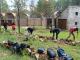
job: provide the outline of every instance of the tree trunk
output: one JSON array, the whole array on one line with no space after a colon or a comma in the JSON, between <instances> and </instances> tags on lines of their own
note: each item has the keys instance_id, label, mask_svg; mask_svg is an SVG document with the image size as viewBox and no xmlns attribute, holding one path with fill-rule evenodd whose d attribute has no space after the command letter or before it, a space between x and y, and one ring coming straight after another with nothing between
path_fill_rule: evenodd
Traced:
<instances>
[{"instance_id":1,"label":"tree trunk","mask_svg":"<svg viewBox=\"0 0 80 60\"><path fill-rule=\"evenodd\" d=\"M20 8L19 10L20 6L19 8L19 2L17 7L18 9L17 17L18 29L18 33L20 33Z\"/></svg>"}]
</instances>

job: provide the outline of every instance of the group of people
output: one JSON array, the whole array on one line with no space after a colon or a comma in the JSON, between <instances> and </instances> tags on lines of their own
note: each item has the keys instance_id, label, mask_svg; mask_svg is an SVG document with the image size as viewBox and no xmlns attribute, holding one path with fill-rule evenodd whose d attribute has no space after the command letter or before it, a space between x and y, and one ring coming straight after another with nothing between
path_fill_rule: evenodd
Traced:
<instances>
[{"instance_id":1,"label":"group of people","mask_svg":"<svg viewBox=\"0 0 80 60\"><path fill-rule=\"evenodd\" d=\"M57 47L57 54L52 48L48 48L46 51L45 48L39 48L36 50L33 48L28 44L23 43L13 42L9 40L5 41L4 40L2 44L1 42L1 46L5 47L11 50L13 54L15 53L20 55L24 55L23 54L24 49L26 51L25 55L26 53L30 55L28 56L33 56L37 59L35 60L58 60L56 59L63 60L73 60L73 58L67 54L65 52L63 48L59 47ZM58 56L58 57L57 58L57 56Z\"/></svg>"},{"instance_id":2,"label":"group of people","mask_svg":"<svg viewBox=\"0 0 80 60\"><path fill-rule=\"evenodd\" d=\"M66 38L67 41L71 36L72 35L73 36L73 40L75 40L75 33L73 32L77 32L77 36L78 34L78 28L75 24L75 26L71 26L69 29L69 34ZM59 28L51 28L50 31L50 33L53 33L53 39L59 39L58 38L59 34L61 31L61 29ZM34 30L33 28L29 27L28 26L27 31L31 34L32 34ZM55 38L55 37L56 37L57 38Z\"/></svg>"},{"instance_id":3,"label":"group of people","mask_svg":"<svg viewBox=\"0 0 80 60\"><path fill-rule=\"evenodd\" d=\"M7 31L8 25L8 24L5 20L3 23L4 30ZM14 22L12 22L11 25L10 25L13 31L16 29L16 26Z\"/></svg>"},{"instance_id":4,"label":"group of people","mask_svg":"<svg viewBox=\"0 0 80 60\"><path fill-rule=\"evenodd\" d=\"M69 36L65 39L69 39L71 36L72 35L73 36L73 40L75 40L75 36L74 32L77 32L77 36L78 34L78 28L76 24L74 25L76 26L71 26L69 29ZM61 31L61 29L59 28L51 28L50 31L50 33L53 33L53 40L56 35L56 39L58 39L59 34ZM32 34L34 30L33 28L29 27L28 26L27 31L31 34ZM5 21L3 24L5 31L7 31L8 23ZM15 23L13 22L11 25L13 31L15 31L16 27Z\"/></svg>"},{"instance_id":5,"label":"group of people","mask_svg":"<svg viewBox=\"0 0 80 60\"><path fill-rule=\"evenodd\" d=\"M11 49L13 53L16 53L21 54L22 50L26 48L28 48L31 55L31 50L30 45L23 43L20 44L16 42L16 43L9 41L3 41L4 46L6 46L6 47ZM60 60L73 60L73 58L66 54L64 50L62 48L58 47L57 52L59 59ZM48 51L46 52L49 60L56 60L56 53L52 50L54 49L50 48L46 50ZM53 39L55 36L56 33L56 39L58 39L58 36L61 31L61 29L59 28L55 28L53 29L54 28L50 29L50 32L53 33ZM74 33L76 30L78 34L78 28L76 27L71 27L69 30L69 37L68 35L67 39L72 35L74 40L75 40L75 36ZM39 56L37 55L36 59L37 57L37 59L41 57L40 56L44 56L45 53L45 49L43 48L39 48L37 51L37 54L38 52ZM32 34L34 30L34 28L28 27L27 30L30 34ZM15 30L15 23L12 23L12 30ZM7 23L4 23L4 27L6 31L7 29ZM36 55L35 54L35 56L36 56ZM46 57L45 56L45 58L46 58Z\"/></svg>"},{"instance_id":6,"label":"group of people","mask_svg":"<svg viewBox=\"0 0 80 60\"><path fill-rule=\"evenodd\" d=\"M55 52L52 48L48 48L47 51L43 48L38 48L37 53L39 54L37 58L37 60L39 60L39 58L44 60L48 60L46 59L51 60L58 60L56 59L61 60L73 60L73 58L67 54L65 52L63 48L59 47L57 49L57 55ZM58 54L58 59L57 57Z\"/></svg>"},{"instance_id":7,"label":"group of people","mask_svg":"<svg viewBox=\"0 0 80 60\"><path fill-rule=\"evenodd\" d=\"M30 45L28 44L23 43L19 44L18 42L14 42L9 40L5 41L4 40L1 44L2 47L5 47L11 50L12 53L14 54L14 53L22 55L20 54L22 54L22 50L24 50L26 48L30 48Z\"/></svg>"},{"instance_id":8,"label":"group of people","mask_svg":"<svg viewBox=\"0 0 80 60\"><path fill-rule=\"evenodd\" d=\"M78 34L78 28L75 24L75 26L71 26L69 29L69 34L67 38L66 37L67 41L71 36L72 35L73 36L73 40L75 40L75 36L74 32L77 32L77 36ZM56 39L58 39L59 34L61 31L61 29L59 28L51 28L50 31L50 33L53 33L53 39L56 35Z\"/></svg>"}]
</instances>

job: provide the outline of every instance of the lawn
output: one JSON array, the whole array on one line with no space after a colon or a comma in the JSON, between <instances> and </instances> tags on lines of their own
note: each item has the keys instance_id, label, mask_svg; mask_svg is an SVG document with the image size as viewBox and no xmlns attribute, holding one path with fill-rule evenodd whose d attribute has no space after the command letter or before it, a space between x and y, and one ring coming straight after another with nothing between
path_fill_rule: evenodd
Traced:
<instances>
[{"instance_id":1,"label":"lawn","mask_svg":"<svg viewBox=\"0 0 80 60\"><path fill-rule=\"evenodd\" d=\"M19 38L17 33L17 35L10 34L9 32L2 32L4 33L0 33L0 42L2 42L4 40L11 40L15 42L17 41L17 42L21 43L22 42L26 43L31 44L31 47L35 47L33 48L38 49L40 47L44 47L46 49L50 47L51 47L55 50L56 53L56 49L55 49L52 47L56 47L59 46L63 48L67 54L71 55L74 59L75 60L80 60L80 46L74 46L59 44L51 41L43 42L42 42L37 39L34 40L30 39L29 41L25 42L22 40L25 38ZM0 60L35 60L35 59L27 55L20 56L15 54L11 54L11 53L8 49L0 47ZM36 36L36 34L46 36L52 36L52 34L50 34L48 28L46 31L44 28L40 27L36 29L34 33ZM62 31L59 36L59 40L60 38L64 38L64 39L68 36L68 32L66 31ZM75 32L76 36L76 41L79 41L80 40L79 36L80 38L80 32L78 38L76 33ZM25 29L21 29L21 32L24 33ZM73 37L69 38L72 39L72 38ZM11 30L10 31L11 33ZM22 35L21 34L21 36L22 36Z\"/></svg>"}]
</instances>

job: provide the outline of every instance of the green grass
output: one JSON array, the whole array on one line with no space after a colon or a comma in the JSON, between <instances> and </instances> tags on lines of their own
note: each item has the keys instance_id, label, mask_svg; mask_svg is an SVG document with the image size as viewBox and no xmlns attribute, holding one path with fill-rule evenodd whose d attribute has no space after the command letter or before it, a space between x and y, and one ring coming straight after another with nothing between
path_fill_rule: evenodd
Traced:
<instances>
[{"instance_id":1,"label":"green grass","mask_svg":"<svg viewBox=\"0 0 80 60\"><path fill-rule=\"evenodd\" d=\"M63 48L67 54L71 55L74 59L75 60L80 60L80 46L73 46L60 44L53 42L52 41L42 42L36 39L37 40L33 40L31 38L28 42L24 42L24 43L28 43L31 44L31 47L35 47L33 48L38 49L40 47L44 47L46 49L51 47L52 48L55 50L56 53L56 49L53 48L54 47L55 47L59 46ZM35 59L27 55L21 56L15 54L11 54L11 53L8 49L1 47L0 48L0 60L35 60ZM9 33L7 32L3 32L5 33L0 33L0 42L2 42L4 40L11 40L16 42L16 41L20 43L23 42L22 39L20 38L17 39L17 35L12 35ZM51 36L53 35L49 33L49 30L44 30L46 29L39 27L41 28L37 28L37 30L33 33L36 34L46 36ZM66 31L64 31L59 34L59 38L64 38L65 40L68 35L68 32ZM79 37L80 37L80 33L79 31L79 35L77 38L76 36L76 41L79 41L80 39ZM21 29L22 34L25 30L26 29ZM69 38L72 39L72 38L73 37ZM11 33L11 30L10 31ZM76 34L76 33L75 32L75 34Z\"/></svg>"}]
</instances>

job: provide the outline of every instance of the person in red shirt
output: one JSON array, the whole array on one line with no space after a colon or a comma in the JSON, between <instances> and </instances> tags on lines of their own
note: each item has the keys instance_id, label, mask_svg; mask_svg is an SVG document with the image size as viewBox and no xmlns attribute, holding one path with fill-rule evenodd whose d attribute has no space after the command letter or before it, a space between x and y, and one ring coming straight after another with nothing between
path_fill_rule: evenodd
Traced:
<instances>
[{"instance_id":1,"label":"person in red shirt","mask_svg":"<svg viewBox=\"0 0 80 60\"><path fill-rule=\"evenodd\" d=\"M16 26L14 22L12 24L12 30L14 31L16 28Z\"/></svg>"},{"instance_id":2,"label":"person in red shirt","mask_svg":"<svg viewBox=\"0 0 80 60\"><path fill-rule=\"evenodd\" d=\"M78 34L78 28L76 27L70 27L69 32L69 37L68 35L67 39L71 37L72 34L74 40L75 40L75 36L74 32L77 32L77 36Z\"/></svg>"}]
</instances>

